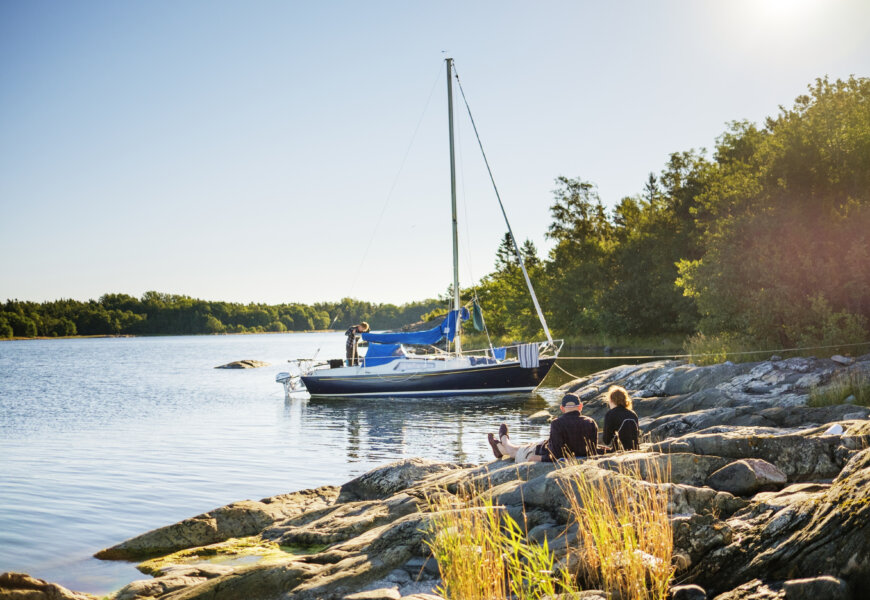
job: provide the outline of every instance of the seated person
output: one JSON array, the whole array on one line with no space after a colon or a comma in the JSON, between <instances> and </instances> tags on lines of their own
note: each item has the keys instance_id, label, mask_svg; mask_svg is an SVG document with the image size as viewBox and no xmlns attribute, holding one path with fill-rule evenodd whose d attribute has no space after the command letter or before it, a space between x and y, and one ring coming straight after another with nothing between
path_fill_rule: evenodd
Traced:
<instances>
[{"instance_id":1,"label":"seated person","mask_svg":"<svg viewBox=\"0 0 870 600\"><path fill-rule=\"evenodd\" d=\"M568 456L583 457L596 454L598 430L594 420L580 414L583 405L578 396L570 393L563 397L560 408L562 415L550 423L550 437L543 441L519 446L511 443L505 423L500 426L498 442L492 433L488 434L488 440L497 459L505 455L515 458L516 462L552 462Z\"/></svg>"},{"instance_id":2,"label":"seated person","mask_svg":"<svg viewBox=\"0 0 870 600\"><path fill-rule=\"evenodd\" d=\"M610 452L621 449L628 450L637 450L639 446L639 434L640 430L638 416L632 409L632 399L624 388L617 386L612 386L607 393L607 398L610 409L604 417L604 425L603 444L609 447Z\"/></svg>"}]
</instances>

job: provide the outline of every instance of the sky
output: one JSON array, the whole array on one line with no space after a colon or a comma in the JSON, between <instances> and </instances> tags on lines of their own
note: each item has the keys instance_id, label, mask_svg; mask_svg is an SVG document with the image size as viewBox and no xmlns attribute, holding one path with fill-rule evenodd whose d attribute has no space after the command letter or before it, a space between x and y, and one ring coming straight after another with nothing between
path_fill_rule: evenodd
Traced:
<instances>
[{"instance_id":1,"label":"sky","mask_svg":"<svg viewBox=\"0 0 870 600\"><path fill-rule=\"evenodd\" d=\"M452 279L449 172L444 57L453 57L516 237L532 240L544 255L556 177L565 175L594 182L607 207L641 191L650 172L659 173L671 152L712 147L730 120L762 121L790 104L818 77L870 76L870 3L865 0L457 1L428 2L112 1L0 0L0 300L96 299L106 292L140 295L149 290L213 300L268 303L328 301L348 297L398 304L444 294ZM468 286L493 269L495 250L506 229L457 90L456 113L461 285Z\"/></svg>"}]
</instances>

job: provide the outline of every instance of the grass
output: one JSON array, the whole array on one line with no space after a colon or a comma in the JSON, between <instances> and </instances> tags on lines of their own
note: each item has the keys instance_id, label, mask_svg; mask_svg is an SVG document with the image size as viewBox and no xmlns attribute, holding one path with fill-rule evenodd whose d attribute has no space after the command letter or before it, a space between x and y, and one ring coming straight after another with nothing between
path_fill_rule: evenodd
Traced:
<instances>
[{"instance_id":1,"label":"grass","mask_svg":"<svg viewBox=\"0 0 870 600\"><path fill-rule=\"evenodd\" d=\"M590 478L584 471L569 463L560 484L569 502L569 511L578 528L578 547L573 550L578 560L580 579L591 585L605 590L621 600L665 600L673 574L673 533L667 511L668 489L658 484L669 480L666 466L664 470L652 463L646 477L650 482L642 482L638 468L622 468L610 476L604 476L600 471Z\"/></svg>"},{"instance_id":2,"label":"grass","mask_svg":"<svg viewBox=\"0 0 870 600\"><path fill-rule=\"evenodd\" d=\"M560 474L560 486L566 497L570 525L575 521L578 529L576 546L570 546L565 560L557 563L546 542L540 544L528 539L523 528L501 507L479 491L467 490L454 497L446 493L428 501L432 514L426 542L439 566L442 582L439 593L450 600L532 600L579 593L581 585L605 590L618 600L665 600L672 577L673 534L667 511L668 489L658 484L669 480L667 470L651 464L643 482L639 468L624 468L614 474L596 470L596 477L589 478L578 462L567 462Z\"/></svg>"},{"instance_id":3,"label":"grass","mask_svg":"<svg viewBox=\"0 0 870 600\"><path fill-rule=\"evenodd\" d=\"M867 374L854 370L850 370L834 377L828 386L812 388L808 405L817 407L843 404L847 398L854 395L854 403L863 406L870 406L870 378Z\"/></svg>"},{"instance_id":4,"label":"grass","mask_svg":"<svg viewBox=\"0 0 870 600\"><path fill-rule=\"evenodd\" d=\"M546 543L539 545L529 540L517 522L506 513L502 507L494 505L491 499L475 491L466 490L454 497L444 494L436 500L429 499L429 509L433 511L426 542L439 566L442 582L438 593L451 600L508 600L514 598L535 600L554 596L560 587L558 574L553 572L554 558Z\"/></svg>"},{"instance_id":5,"label":"grass","mask_svg":"<svg viewBox=\"0 0 870 600\"><path fill-rule=\"evenodd\" d=\"M744 352L755 350L747 341L737 337L728 335L709 336L699 333L686 339L683 346L684 353L691 355L688 360L699 366L707 366L728 361L735 363L756 361L767 358L764 353L752 354L740 354Z\"/></svg>"}]
</instances>

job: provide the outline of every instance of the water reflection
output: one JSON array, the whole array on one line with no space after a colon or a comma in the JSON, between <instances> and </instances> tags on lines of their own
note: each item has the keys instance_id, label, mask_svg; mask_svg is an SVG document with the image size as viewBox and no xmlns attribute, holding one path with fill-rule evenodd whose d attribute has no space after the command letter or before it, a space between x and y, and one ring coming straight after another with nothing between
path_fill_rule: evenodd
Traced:
<instances>
[{"instance_id":1,"label":"water reflection","mask_svg":"<svg viewBox=\"0 0 870 600\"><path fill-rule=\"evenodd\" d=\"M322 430L327 422L336 425L328 433L334 439L323 441L324 446L341 445L349 463L370 463L413 456L458 462L472 462L490 458L485 439L487 431L495 431L501 422L507 422L518 435L540 436L541 425L527 423L522 417L548 407L548 395L520 394L492 396L348 398L309 398L304 395L294 395L285 399L285 417L305 431Z\"/></svg>"}]
</instances>

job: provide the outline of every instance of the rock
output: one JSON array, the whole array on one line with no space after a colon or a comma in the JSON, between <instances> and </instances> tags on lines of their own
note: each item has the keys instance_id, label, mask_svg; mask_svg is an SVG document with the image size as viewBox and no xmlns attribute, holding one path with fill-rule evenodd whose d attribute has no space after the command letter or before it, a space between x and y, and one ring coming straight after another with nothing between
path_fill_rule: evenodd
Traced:
<instances>
[{"instance_id":1,"label":"rock","mask_svg":"<svg viewBox=\"0 0 870 600\"><path fill-rule=\"evenodd\" d=\"M849 600L850 596L848 586L842 579L828 576L822 576L813 578L784 581L783 586L786 600Z\"/></svg>"},{"instance_id":2,"label":"rock","mask_svg":"<svg viewBox=\"0 0 870 600\"><path fill-rule=\"evenodd\" d=\"M835 451L840 444L838 439L831 436L823 437L796 432L777 433L774 429L720 427L651 445L650 450L661 452L674 451L739 459L760 458L774 465L786 474L789 481L815 480L836 477L848 457L838 457Z\"/></svg>"},{"instance_id":3,"label":"rock","mask_svg":"<svg viewBox=\"0 0 870 600\"><path fill-rule=\"evenodd\" d=\"M785 598L785 594L780 584L772 583L766 583L759 579L755 579L737 587L731 591L715 596L715 600L781 600Z\"/></svg>"},{"instance_id":4,"label":"rock","mask_svg":"<svg viewBox=\"0 0 870 600\"><path fill-rule=\"evenodd\" d=\"M0 599L7 600L97 600L97 597L89 594L71 591L59 585L35 578L25 573L11 572L5 572L0 575Z\"/></svg>"},{"instance_id":5,"label":"rock","mask_svg":"<svg viewBox=\"0 0 870 600\"><path fill-rule=\"evenodd\" d=\"M726 523L720 520L711 514L695 514L687 517L677 517L672 521L674 545L675 549L685 556L690 563L684 566L683 570L713 550L732 544L732 528Z\"/></svg>"},{"instance_id":6,"label":"rock","mask_svg":"<svg viewBox=\"0 0 870 600\"><path fill-rule=\"evenodd\" d=\"M337 499L339 489L333 485L286 494L264 499L258 502L244 501L231 504L172 525L156 529L96 553L94 557L106 560L128 560L145 557L165 555L179 550L212 544L230 539L256 535L277 521L304 514L330 506Z\"/></svg>"},{"instance_id":7,"label":"rock","mask_svg":"<svg viewBox=\"0 0 870 600\"><path fill-rule=\"evenodd\" d=\"M270 366L270 363L251 359L246 359L244 360L236 361L215 367L218 369L241 369L258 368Z\"/></svg>"},{"instance_id":8,"label":"rock","mask_svg":"<svg viewBox=\"0 0 870 600\"><path fill-rule=\"evenodd\" d=\"M549 411L545 410L541 410L534 413L532 415L528 416L526 420L531 423L546 423L550 421L552 417Z\"/></svg>"},{"instance_id":9,"label":"rock","mask_svg":"<svg viewBox=\"0 0 870 600\"><path fill-rule=\"evenodd\" d=\"M775 466L761 459L743 459L728 464L710 475L706 484L715 489L742 496L753 494L758 491L767 491L778 488L786 484L787 480L786 474Z\"/></svg>"},{"instance_id":10,"label":"rock","mask_svg":"<svg viewBox=\"0 0 870 600\"><path fill-rule=\"evenodd\" d=\"M458 469L460 465L418 458L401 459L371 471L341 486L340 497L342 501L350 499L363 500L372 500L385 498L421 482L430 476L443 474Z\"/></svg>"},{"instance_id":11,"label":"rock","mask_svg":"<svg viewBox=\"0 0 870 600\"><path fill-rule=\"evenodd\" d=\"M397 588L383 588L379 589L348 594L344 596L342 600L399 600L401 596Z\"/></svg>"},{"instance_id":12,"label":"rock","mask_svg":"<svg viewBox=\"0 0 870 600\"><path fill-rule=\"evenodd\" d=\"M705 590L699 586L695 585L678 585L670 588L671 600L706 600L707 596Z\"/></svg>"},{"instance_id":13,"label":"rock","mask_svg":"<svg viewBox=\"0 0 870 600\"><path fill-rule=\"evenodd\" d=\"M855 358L847 357L841 355L834 355L830 357L830 360L840 365L847 366L851 365L855 362Z\"/></svg>"},{"instance_id":14,"label":"rock","mask_svg":"<svg viewBox=\"0 0 870 600\"><path fill-rule=\"evenodd\" d=\"M857 403L857 399L855 395L853 394L848 395L843 401L843 405L844 404L852 405Z\"/></svg>"},{"instance_id":15,"label":"rock","mask_svg":"<svg viewBox=\"0 0 870 600\"><path fill-rule=\"evenodd\" d=\"M728 546L713 551L700 559L690 570L694 582L716 591L724 591L756 578L779 580L818 576L822 573L843 579L854 589L870 589L870 504L867 493L870 488L870 449L866 449L853 456L831 485L817 491L783 497L777 506L767 507L766 502L777 497L762 497L765 502L751 505L728 520L729 525L739 533Z\"/></svg>"}]
</instances>

